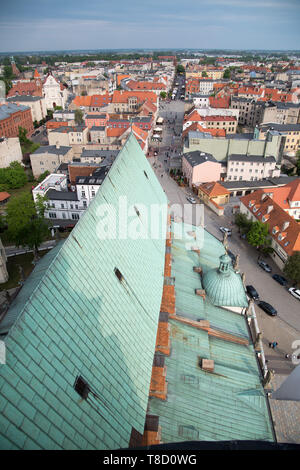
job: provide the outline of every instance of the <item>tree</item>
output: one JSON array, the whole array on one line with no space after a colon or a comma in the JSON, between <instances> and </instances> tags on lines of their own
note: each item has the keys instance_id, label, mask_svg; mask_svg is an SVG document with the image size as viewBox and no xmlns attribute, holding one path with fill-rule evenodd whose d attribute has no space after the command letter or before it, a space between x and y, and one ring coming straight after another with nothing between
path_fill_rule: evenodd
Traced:
<instances>
[{"instance_id":1,"label":"tree","mask_svg":"<svg viewBox=\"0 0 300 470\"><path fill-rule=\"evenodd\" d=\"M8 226L8 235L10 240L14 242L18 246L26 246L34 250L34 258L37 259L38 248L44 240L48 234L48 225L45 219L43 218L45 209L41 207L45 202L44 198L40 198L38 202L35 205L31 193L22 193L21 195L10 200L7 205L6 214L6 218Z\"/></svg>"},{"instance_id":2,"label":"tree","mask_svg":"<svg viewBox=\"0 0 300 470\"><path fill-rule=\"evenodd\" d=\"M40 183L51 173L47 170L41 174L37 179L37 182Z\"/></svg>"},{"instance_id":3,"label":"tree","mask_svg":"<svg viewBox=\"0 0 300 470\"><path fill-rule=\"evenodd\" d=\"M160 93L160 97L163 99L165 99L167 95L168 94L164 91L161 91Z\"/></svg>"},{"instance_id":4,"label":"tree","mask_svg":"<svg viewBox=\"0 0 300 470\"><path fill-rule=\"evenodd\" d=\"M75 110L74 119L77 125L81 125L83 122L83 111L79 109L77 109Z\"/></svg>"},{"instance_id":5,"label":"tree","mask_svg":"<svg viewBox=\"0 0 300 470\"><path fill-rule=\"evenodd\" d=\"M266 241L269 233L269 228L268 224L264 224L259 221L255 221L257 222L252 223L249 231L247 234L247 240L250 245L257 247L268 245Z\"/></svg>"},{"instance_id":6,"label":"tree","mask_svg":"<svg viewBox=\"0 0 300 470\"><path fill-rule=\"evenodd\" d=\"M23 155L27 153L32 153L39 148L40 144L32 142L31 140L27 138L27 131L26 129L19 126L19 138L22 151L22 153Z\"/></svg>"},{"instance_id":7,"label":"tree","mask_svg":"<svg viewBox=\"0 0 300 470\"><path fill-rule=\"evenodd\" d=\"M239 232L243 234L248 233L249 229L250 230L252 223L252 221L244 214L239 212L235 214L235 223L239 228Z\"/></svg>"},{"instance_id":8,"label":"tree","mask_svg":"<svg viewBox=\"0 0 300 470\"><path fill-rule=\"evenodd\" d=\"M209 77L208 76L207 72L205 71L202 72L202 77L205 78Z\"/></svg>"},{"instance_id":9,"label":"tree","mask_svg":"<svg viewBox=\"0 0 300 470\"><path fill-rule=\"evenodd\" d=\"M176 70L177 73L180 74L184 73L185 71L185 69L183 65L179 64L178 63Z\"/></svg>"},{"instance_id":10,"label":"tree","mask_svg":"<svg viewBox=\"0 0 300 470\"><path fill-rule=\"evenodd\" d=\"M27 177L23 167L19 162L15 161L10 163L9 167L0 169L0 185L2 190L17 189L23 187L27 181Z\"/></svg>"},{"instance_id":11,"label":"tree","mask_svg":"<svg viewBox=\"0 0 300 470\"><path fill-rule=\"evenodd\" d=\"M284 267L283 271L285 275L295 283L296 283L300 282L300 251L298 251L289 257Z\"/></svg>"},{"instance_id":12,"label":"tree","mask_svg":"<svg viewBox=\"0 0 300 470\"><path fill-rule=\"evenodd\" d=\"M223 78L226 79L230 79L231 77L231 73L229 69L226 69L223 75Z\"/></svg>"}]
</instances>

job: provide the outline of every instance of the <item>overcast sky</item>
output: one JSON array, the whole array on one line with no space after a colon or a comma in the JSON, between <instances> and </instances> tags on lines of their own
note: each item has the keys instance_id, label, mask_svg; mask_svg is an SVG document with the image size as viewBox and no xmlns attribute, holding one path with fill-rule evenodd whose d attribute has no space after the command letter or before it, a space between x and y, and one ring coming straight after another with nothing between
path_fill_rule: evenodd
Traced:
<instances>
[{"instance_id":1,"label":"overcast sky","mask_svg":"<svg viewBox=\"0 0 300 470\"><path fill-rule=\"evenodd\" d=\"M211 48L246 49L300 49L300 0L142 0L10 0L5 2L0 2L0 51L12 51L78 49L143 48Z\"/></svg>"}]
</instances>

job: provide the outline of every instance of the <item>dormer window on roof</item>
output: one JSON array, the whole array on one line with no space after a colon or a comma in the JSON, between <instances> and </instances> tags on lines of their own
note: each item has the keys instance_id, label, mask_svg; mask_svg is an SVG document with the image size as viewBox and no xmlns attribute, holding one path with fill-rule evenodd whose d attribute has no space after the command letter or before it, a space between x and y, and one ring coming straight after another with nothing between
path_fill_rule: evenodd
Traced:
<instances>
[{"instance_id":1,"label":"dormer window on roof","mask_svg":"<svg viewBox=\"0 0 300 470\"><path fill-rule=\"evenodd\" d=\"M279 227L278 226L274 226L272 232L274 234L275 234L279 231Z\"/></svg>"},{"instance_id":2,"label":"dormer window on roof","mask_svg":"<svg viewBox=\"0 0 300 470\"><path fill-rule=\"evenodd\" d=\"M286 237L286 232L283 232L278 235L278 240L281 241Z\"/></svg>"}]
</instances>

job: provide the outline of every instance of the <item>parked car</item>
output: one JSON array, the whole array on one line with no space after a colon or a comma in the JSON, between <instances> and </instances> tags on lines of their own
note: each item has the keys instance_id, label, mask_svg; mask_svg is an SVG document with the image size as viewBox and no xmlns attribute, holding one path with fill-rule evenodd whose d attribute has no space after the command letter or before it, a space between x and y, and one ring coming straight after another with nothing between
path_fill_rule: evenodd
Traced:
<instances>
[{"instance_id":1,"label":"parked car","mask_svg":"<svg viewBox=\"0 0 300 470\"><path fill-rule=\"evenodd\" d=\"M195 204L196 204L196 200L192 197L188 197L186 198L190 203Z\"/></svg>"},{"instance_id":2,"label":"parked car","mask_svg":"<svg viewBox=\"0 0 300 470\"><path fill-rule=\"evenodd\" d=\"M275 280L280 284L283 286L286 286L288 282L287 279L282 276L278 274L275 274L272 276L274 280Z\"/></svg>"},{"instance_id":3,"label":"parked car","mask_svg":"<svg viewBox=\"0 0 300 470\"><path fill-rule=\"evenodd\" d=\"M228 236L231 236L232 232L231 229L229 229L225 227L219 227L220 231L224 233L227 233Z\"/></svg>"},{"instance_id":4,"label":"parked car","mask_svg":"<svg viewBox=\"0 0 300 470\"><path fill-rule=\"evenodd\" d=\"M259 295L255 288L251 285L247 285L246 288L246 290L250 297L255 300L259 300Z\"/></svg>"},{"instance_id":5,"label":"parked car","mask_svg":"<svg viewBox=\"0 0 300 470\"><path fill-rule=\"evenodd\" d=\"M259 260L258 263L259 266L267 272L270 273L272 272L272 269L265 261Z\"/></svg>"},{"instance_id":6,"label":"parked car","mask_svg":"<svg viewBox=\"0 0 300 470\"><path fill-rule=\"evenodd\" d=\"M262 301L261 300L258 304L259 307L263 310L269 315L271 316L275 316L277 315L277 311L276 310L273 306L266 302Z\"/></svg>"},{"instance_id":7,"label":"parked car","mask_svg":"<svg viewBox=\"0 0 300 470\"><path fill-rule=\"evenodd\" d=\"M292 287L288 289L289 293L299 300L300 300L300 289L297 289L293 287Z\"/></svg>"}]
</instances>

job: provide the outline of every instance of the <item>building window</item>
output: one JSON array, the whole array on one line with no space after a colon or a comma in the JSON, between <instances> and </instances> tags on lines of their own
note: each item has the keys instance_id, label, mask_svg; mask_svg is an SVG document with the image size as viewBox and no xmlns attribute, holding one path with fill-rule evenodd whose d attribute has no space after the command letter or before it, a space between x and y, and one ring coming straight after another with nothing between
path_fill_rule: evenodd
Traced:
<instances>
[{"instance_id":1,"label":"building window","mask_svg":"<svg viewBox=\"0 0 300 470\"><path fill-rule=\"evenodd\" d=\"M56 213L52 212L49 212L49 218L56 219L57 218Z\"/></svg>"},{"instance_id":2,"label":"building window","mask_svg":"<svg viewBox=\"0 0 300 470\"><path fill-rule=\"evenodd\" d=\"M75 213L75 215L73 212L72 217L72 219L75 220L79 220L79 214Z\"/></svg>"}]
</instances>

